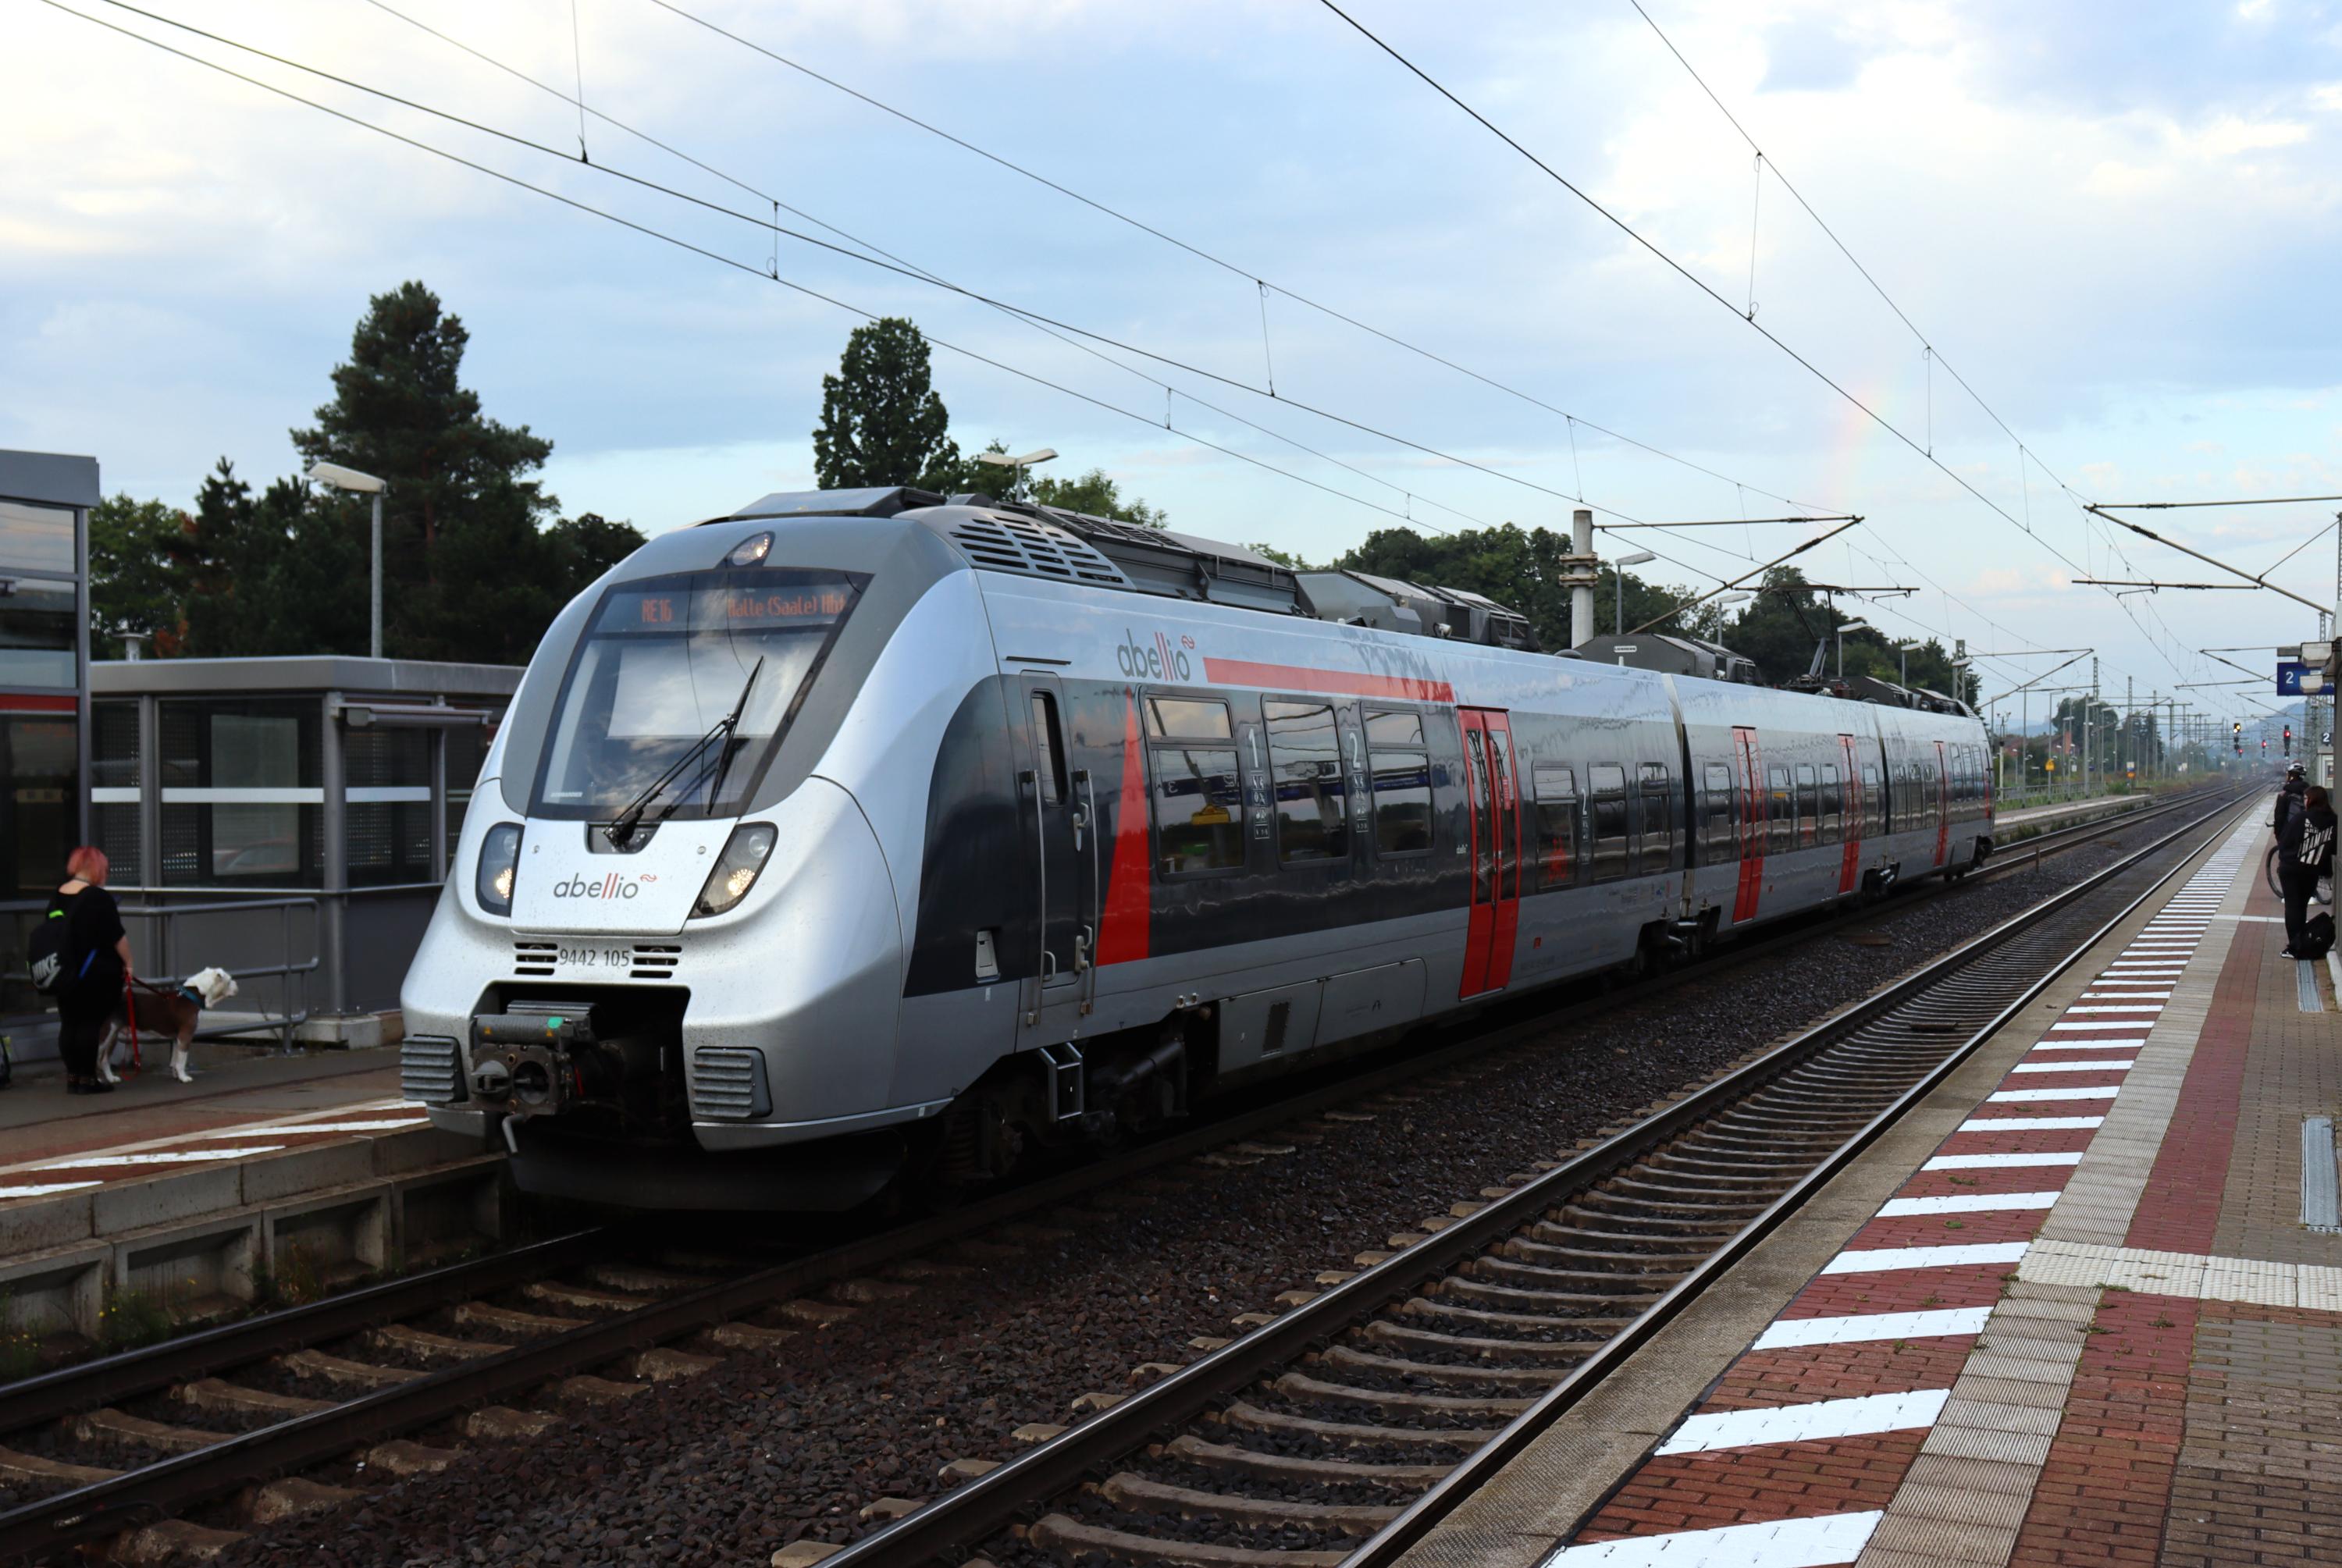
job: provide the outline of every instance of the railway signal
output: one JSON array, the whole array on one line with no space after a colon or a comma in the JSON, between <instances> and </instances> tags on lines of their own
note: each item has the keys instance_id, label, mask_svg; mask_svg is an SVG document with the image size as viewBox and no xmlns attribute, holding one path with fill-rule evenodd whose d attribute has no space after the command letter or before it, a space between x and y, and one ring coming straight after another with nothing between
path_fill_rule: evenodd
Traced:
<instances>
[{"instance_id":1,"label":"railway signal","mask_svg":"<svg viewBox=\"0 0 2342 1568\"><path fill-rule=\"evenodd\" d=\"M2289 723L2283 726L2283 756L2290 758L2293 734Z\"/></svg>"}]
</instances>

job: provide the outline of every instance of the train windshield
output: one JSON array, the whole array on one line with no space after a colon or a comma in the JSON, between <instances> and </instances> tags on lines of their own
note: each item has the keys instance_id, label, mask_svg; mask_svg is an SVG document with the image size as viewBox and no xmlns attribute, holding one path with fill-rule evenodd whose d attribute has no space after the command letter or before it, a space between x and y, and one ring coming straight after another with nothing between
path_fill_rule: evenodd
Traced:
<instances>
[{"instance_id":1,"label":"train windshield","mask_svg":"<svg viewBox=\"0 0 2342 1568\"><path fill-rule=\"evenodd\" d=\"M867 579L836 571L756 567L694 573L620 584L608 590L577 648L561 693L533 795L532 815L599 820L615 816L690 756L646 809L646 818L736 815L750 797ZM729 738L700 744L737 708L739 716Z\"/></svg>"}]
</instances>

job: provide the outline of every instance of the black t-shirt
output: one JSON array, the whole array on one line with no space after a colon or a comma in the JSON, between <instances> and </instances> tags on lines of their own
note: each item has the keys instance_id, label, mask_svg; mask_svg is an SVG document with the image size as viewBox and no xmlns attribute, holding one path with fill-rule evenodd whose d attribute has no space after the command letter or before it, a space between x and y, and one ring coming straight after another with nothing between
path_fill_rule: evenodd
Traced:
<instances>
[{"instance_id":1,"label":"black t-shirt","mask_svg":"<svg viewBox=\"0 0 2342 1568\"><path fill-rule=\"evenodd\" d=\"M52 897L49 909L64 912L65 925L64 987L78 992L118 989L123 983L122 965L115 944L125 934L115 899L104 887L92 884L71 895L59 893Z\"/></svg>"}]
</instances>

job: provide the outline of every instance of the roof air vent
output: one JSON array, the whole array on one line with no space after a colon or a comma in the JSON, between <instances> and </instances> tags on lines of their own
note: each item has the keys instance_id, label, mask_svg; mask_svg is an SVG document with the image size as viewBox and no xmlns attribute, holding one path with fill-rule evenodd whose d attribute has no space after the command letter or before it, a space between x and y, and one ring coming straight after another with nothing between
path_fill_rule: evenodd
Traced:
<instances>
[{"instance_id":1,"label":"roof air vent","mask_svg":"<svg viewBox=\"0 0 2342 1568\"><path fill-rule=\"evenodd\" d=\"M1113 563L1072 533L1038 520L996 513L972 515L950 528L950 536L978 568L1126 590L1134 585Z\"/></svg>"}]
</instances>

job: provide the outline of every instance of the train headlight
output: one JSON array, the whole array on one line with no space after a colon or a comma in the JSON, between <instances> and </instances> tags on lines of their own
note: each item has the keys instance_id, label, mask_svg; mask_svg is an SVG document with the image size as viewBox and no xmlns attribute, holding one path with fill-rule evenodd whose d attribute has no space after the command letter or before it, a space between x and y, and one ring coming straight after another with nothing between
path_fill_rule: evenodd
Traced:
<instances>
[{"instance_id":1,"label":"train headlight","mask_svg":"<svg viewBox=\"0 0 2342 1568\"><path fill-rule=\"evenodd\" d=\"M770 856L776 839L776 829L769 823L743 825L734 832L718 858L692 910L695 917L718 915L736 906L751 889Z\"/></svg>"},{"instance_id":2,"label":"train headlight","mask_svg":"<svg viewBox=\"0 0 2342 1568\"><path fill-rule=\"evenodd\" d=\"M774 541L774 534L767 530L742 543L726 555L726 564L736 567L752 566L762 563L769 554Z\"/></svg>"},{"instance_id":3,"label":"train headlight","mask_svg":"<svg viewBox=\"0 0 2342 1568\"><path fill-rule=\"evenodd\" d=\"M484 912L504 916L510 914L518 854L524 831L520 824L508 823L493 825L484 837L476 873L475 895Z\"/></svg>"}]
</instances>

